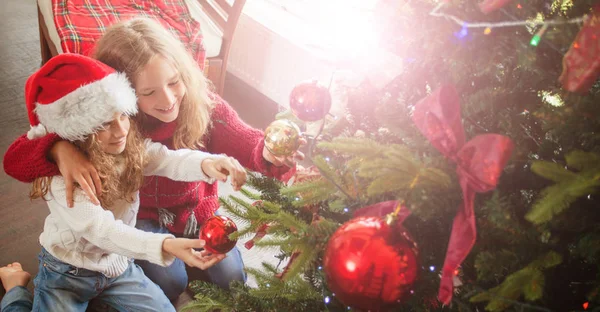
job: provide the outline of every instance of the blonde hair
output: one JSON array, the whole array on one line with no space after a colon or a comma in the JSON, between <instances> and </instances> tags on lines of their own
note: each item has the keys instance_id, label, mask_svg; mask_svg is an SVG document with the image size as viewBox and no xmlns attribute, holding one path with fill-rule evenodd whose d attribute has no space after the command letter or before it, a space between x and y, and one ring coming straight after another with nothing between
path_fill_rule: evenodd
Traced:
<instances>
[{"instance_id":1,"label":"blonde hair","mask_svg":"<svg viewBox=\"0 0 600 312\"><path fill-rule=\"evenodd\" d=\"M209 95L210 82L203 74L198 65L181 42L159 23L149 18L135 18L111 26L97 43L93 57L119 71L124 72L135 85L138 75L154 56L159 55L167 59L176 69L180 74L187 91L182 101L181 109L177 118L178 123L173 139L173 146L177 149L182 148L197 149L203 146L202 140L211 125L210 117L214 104ZM137 121L141 123L145 115L142 111Z\"/></svg>"},{"instance_id":2,"label":"blonde hair","mask_svg":"<svg viewBox=\"0 0 600 312\"><path fill-rule=\"evenodd\" d=\"M95 135L88 136L85 141L77 141L73 143L84 152L98 172L102 185L102 190L98 197L103 208L108 209L113 205L116 200L123 199L129 202L135 201L134 194L142 187L143 177L143 169L146 163L145 150L145 146L142 138L135 124L131 123L130 129L127 137L127 141L125 149L121 154L117 155L110 154L103 151ZM30 199L45 198L50 190L50 185L52 177L42 177L34 180L30 194Z\"/></svg>"}]
</instances>

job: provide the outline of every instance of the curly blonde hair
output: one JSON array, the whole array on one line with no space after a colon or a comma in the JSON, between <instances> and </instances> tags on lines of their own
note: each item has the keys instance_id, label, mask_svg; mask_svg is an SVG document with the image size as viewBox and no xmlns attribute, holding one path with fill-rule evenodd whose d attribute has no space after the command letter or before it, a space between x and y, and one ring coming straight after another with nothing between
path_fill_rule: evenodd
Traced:
<instances>
[{"instance_id":1,"label":"curly blonde hair","mask_svg":"<svg viewBox=\"0 0 600 312\"><path fill-rule=\"evenodd\" d=\"M117 155L110 154L103 152L100 144L96 138L95 134L88 136L85 141L79 141L73 142L88 158L99 174L102 185L102 190L98 197L102 206L106 209L110 209L115 201L123 199L129 202L133 202L135 193L141 188L143 180L143 169L146 163L146 155L144 142L139 132L135 123L131 123L127 139L126 147L122 153ZM35 179L30 194L30 199L45 198L50 190L50 186L52 177L43 177Z\"/></svg>"},{"instance_id":2,"label":"curly blonde hair","mask_svg":"<svg viewBox=\"0 0 600 312\"><path fill-rule=\"evenodd\" d=\"M186 94L182 100L181 109L177 118L178 123L173 139L175 149L185 148L196 149L203 147L203 138L211 125L210 116L215 103L209 95L210 82L203 74L198 65L179 40L159 23L149 18L135 18L111 26L96 44L93 57L119 71L125 73L135 86L138 75L154 57L161 56L168 60L180 74L186 89ZM143 126L144 113L140 112L136 121Z\"/></svg>"}]
</instances>

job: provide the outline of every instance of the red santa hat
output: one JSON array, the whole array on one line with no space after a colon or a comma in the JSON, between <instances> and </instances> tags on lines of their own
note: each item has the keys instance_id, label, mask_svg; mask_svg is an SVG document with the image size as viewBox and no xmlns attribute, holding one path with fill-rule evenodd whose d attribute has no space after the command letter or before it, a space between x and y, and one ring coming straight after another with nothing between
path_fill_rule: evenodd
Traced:
<instances>
[{"instance_id":1,"label":"red santa hat","mask_svg":"<svg viewBox=\"0 0 600 312\"><path fill-rule=\"evenodd\" d=\"M55 133L64 139L71 141L82 140L99 129L103 124L112 120L115 113L123 113L131 116L137 113L136 97L135 92L125 74L117 72L112 68L94 59L78 54L65 53L52 58L27 80L25 88L25 96L31 128L26 135L30 140L44 136L48 133Z\"/></svg>"}]
</instances>

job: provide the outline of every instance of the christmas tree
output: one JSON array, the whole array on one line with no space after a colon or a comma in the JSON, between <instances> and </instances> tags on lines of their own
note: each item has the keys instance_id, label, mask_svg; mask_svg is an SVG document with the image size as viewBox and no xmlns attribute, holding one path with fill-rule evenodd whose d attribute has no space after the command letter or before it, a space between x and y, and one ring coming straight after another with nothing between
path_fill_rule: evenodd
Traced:
<instances>
[{"instance_id":1,"label":"christmas tree","mask_svg":"<svg viewBox=\"0 0 600 312\"><path fill-rule=\"evenodd\" d=\"M384 1L386 16L381 18L381 48L402 58L402 71L384 84L367 78L347 89L346 114L332 118L321 113L328 108L326 100L315 100L312 109L281 115L305 127L315 120L324 118L321 129L308 144L311 169L299 172L291 185L253 174L249 182L258 192L243 190L244 195L255 201L252 205L235 196L221 199L222 204L234 217L249 221L251 226L233 235L257 248L275 248L290 262L283 268L267 265L261 270L248 270L257 279L258 289L236 284L228 292L202 282L191 283L197 298L188 308L195 311L357 311L367 310L418 311L600 311L600 194L600 40L600 10L596 1L544 0L517 1L504 0L458 1ZM288 136L281 144L289 144L296 137Z\"/></svg>"}]
</instances>

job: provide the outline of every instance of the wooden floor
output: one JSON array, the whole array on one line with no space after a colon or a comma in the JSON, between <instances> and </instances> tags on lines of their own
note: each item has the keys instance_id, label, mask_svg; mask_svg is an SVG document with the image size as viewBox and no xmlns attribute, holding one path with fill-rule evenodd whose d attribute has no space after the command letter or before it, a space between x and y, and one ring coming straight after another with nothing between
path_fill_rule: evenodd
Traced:
<instances>
[{"instance_id":1,"label":"wooden floor","mask_svg":"<svg viewBox=\"0 0 600 312\"><path fill-rule=\"evenodd\" d=\"M20 135L26 132L29 127L23 96L24 84L28 76L39 67L40 62L36 5L34 0L2 0L0 6L0 152L3 156L10 143ZM0 267L14 261L20 261L26 270L35 275L37 271L37 255L40 250L38 237L43 227L43 222L48 213L48 209L42 201L31 202L28 198L29 185L16 181L5 174L4 170L0 170ZM225 86L225 98L238 112L242 118L251 125L263 129L274 117L277 108L271 101L232 76L228 75Z\"/></svg>"}]
</instances>

